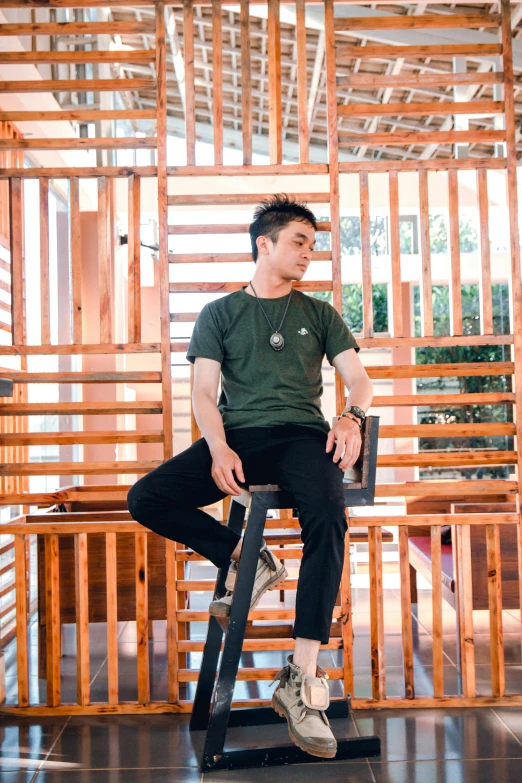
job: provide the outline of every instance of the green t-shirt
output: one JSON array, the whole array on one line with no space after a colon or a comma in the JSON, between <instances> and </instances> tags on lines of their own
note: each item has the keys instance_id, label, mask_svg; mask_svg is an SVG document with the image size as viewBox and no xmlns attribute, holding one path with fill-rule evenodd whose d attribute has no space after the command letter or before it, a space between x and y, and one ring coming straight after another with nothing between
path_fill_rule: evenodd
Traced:
<instances>
[{"instance_id":1,"label":"green t-shirt","mask_svg":"<svg viewBox=\"0 0 522 783\"><path fill-rule=\"evenodd\" d=\"M284 349L276 352L269 343L272 332L258 301L242 289L205 305L197 318L186 357L192 364L197 356L212 359L221 363L222 389L218 403L225 431L245 427L266 427L290 423L315 427L327 432L331 429L321 410L320 399L323 392L321 366L325 353L331 365L335 356L348 349L361 349L336 309L329 304L294 290L281 330L284 340ZM275 330L279 328L290 294L275 299L259 298Z\"/></svg>"}]
</instances>

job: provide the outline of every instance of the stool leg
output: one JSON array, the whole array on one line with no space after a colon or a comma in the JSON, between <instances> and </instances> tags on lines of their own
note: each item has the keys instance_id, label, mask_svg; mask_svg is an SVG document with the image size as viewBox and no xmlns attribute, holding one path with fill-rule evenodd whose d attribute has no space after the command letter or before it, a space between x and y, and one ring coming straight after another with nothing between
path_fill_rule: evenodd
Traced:
<instances>
[{"instance_id":1,"label":"stool leg","mask_svg":"<svg viewBox=\"0 0 522 783\"><path fill-rule=\"evenodd\" d=\"M202 762L202 769L223 752L234 689L242 648L255 578L257 562L262 540L267 508L254 492L244 539L225 641L206 739Z\"/></svg>"},{"instance_id":2,"label":"stool leg","mask_svg":"<svg viewBox=\"0 0 522 783\"><path fill-rule=\"evenodd\" d=\"M214 689L215 677L223 633L222 628L215 617L210 617L202 660L193 707L189 730L197 730L206 729L208 725L210 706ZM241 533L246 511L245 507L236 502L232 502L229 510L228 525L234 532ZM228 569L218 569L214 597L221 597L226 592L225 583Z\"/></svg>"}]
</instances>

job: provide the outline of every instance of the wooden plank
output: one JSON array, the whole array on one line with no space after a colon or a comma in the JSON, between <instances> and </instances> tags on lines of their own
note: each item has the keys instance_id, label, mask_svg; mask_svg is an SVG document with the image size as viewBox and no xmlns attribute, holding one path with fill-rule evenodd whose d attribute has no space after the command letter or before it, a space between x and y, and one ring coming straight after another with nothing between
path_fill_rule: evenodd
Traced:
<instances>
[{"instance_id":1,"label":"wooden plank","mask_svg":"<svg viewBox=\"0 0 522 783\"><path fill-rule=\"evenodd\" d=\"M225 165L221 168L217 168L213 165L201 166L168 166L167 171L169 176L190 176L194 175L205 176L263 176L281 174L313 174L328 173L328 165L324 163L310 163L306 164L290 163L282 164L266 164L246 166L242 165Z\"/></svg>"},{"instance_id":2,"label":"wooden plank","mask_svg":"<svg viewBox=\"0 0 522 783\"><path fill-rule=\"evenodd\" d=\"M337 77L337 86L348 86L354 89L389 87L403 89L410 87L447 86L469 85L480 84L486 85L499 84L503 83L503 72L497 72L486 73L478 70L471 73L450 73L444 72L436 73L414 74L407 73L396 75L349 74L342 77Z\"/></svg>"},{"instance_id":3,"label":"wooden plank","mask_svg":"<svg viewBox=\"0 0 522 783\"><path fill-rule=\"evenodd\" d=\"M461 28L485 28L500 27L501 14L451 14L445 15L431 14L406 16L402 15L357 18L355 17L335 19L335 31L372 30L436 29Z\"/></svg>"},{"instance_id":4,"label":"wooden plank","mask_svg":"<svg viewBox=\"0 0 522 783\"><path fill-rule=\"evenodd\" d=\"M61 432L41 432L37 433L19 432L7 434L0 433L0 445L5 446L28 446L85 444L111 444L134 443L158 443L163 442L163 431L105 431L85 432L79 431Z\"/></svg>"},{"instance_id":5,"label":"wooden plank","mask_svg":"<svg viewBox=\"0 0 522 783\"><path fill-rule=\"evenodd\" d=\"M399 206L398 172L389 172L389 178L390 242L391 282L393 335L400 338L403 334L402 301L401 266L400 251Z\"/></svg>"},{"instance_id":6,"label":"wooden plank","mask_svg":"<svg viewBox=\"0 0 522 783\"><path fill-rule=\"evenodd\" d=\"M106 177L100 177L98 181L98 219L97 223L98 243L98 265L99 287L100 327L100 343L110 343L112 334L112 306L110 294L111 286L111 269L107 220L108 210L108 181Z\"/></svg>"},{"instance_id":7,"label":"wooden plank","mask_svg":"<svg viewBox=\"0 0 522 783\"><path fill-rule=\"evenodd\" d=\"M9 179L14 176L18 176L22 179L40 179L44 177L55 179L67 179L76 177L81 178L93 178L97 179L101 176L127 178L130 174L135 173L145 177L156 177L157 173L156 166L111 166L101 166L99 167L46 167L44 168L36 167L24 169L6 168L0 168L0 180Z\"/></svg>"},{"instance_id":8,"label":"wooden plank","mask_svg":"<svg viewBox=\"0 0 522 783\"><path fill-rule=\"evenodd\" d=\"M141 271L140 264L141 250L140 239L141 195L140 178L132 174L128 182L128 342L141 342Z\"/></svg>"},{"instance_id":9,"label":"wooden plank","mask_svg":"<svg viewBox=\"0 0 522 783\"><path fill-rule=\"evenodd\" d=\"M455 526L452 530L452 538L455 542L454 564L455 570L456 604L458 624L458 640L460 651L461 674L463 693L465 697L472 697L476 696L474 637L472 606L473 604L470 529L468 525L459 523L459 519L455 518Z\"/></svg>"},{"instance_id":10,"label":"wooden plank","mask_svg":"<svg viewBox=\"0 0 522 783\"><path fill-rule=\"evenodd\" d=\"M187 253L179 254L169 253L168 258L170 263L247 263L252 261L252 257L251 253ZM312 260L331 260L331 251L313 251L311 255Z\"/></svg>"},{"instance_id":11,"label":"wooden plank","mask_svg":"<svg viewBox=\"0 0 522 783\"><path fill-rule=\"evenodd\" d=\"M282 113L281 72L281 39L280 16L280 0L268 0L268 72L269 110L269 151L271 164L282 164Z\"/></svg>"},{"instance_id":12,"label":"wooden plank","mask_svg":"<svg viewBox=\"0 0 522 783\"><path fill-rule=\"evenodd\" d=\"M353 611L351 590L350 567L350 534L348 512L346 508L348 527L345 535L344 548L344 562L341 583L341 605L342 609L341 618L341 626L343 657L343 670L344 696L353 695L355 686L354 677L353 634ZM290 552L285 555L289 559L293 556ZM269 649L268 643L265 648ZM302 552L298 554L302 557Z\"/></svg>"},{"instance_id":13,"label":"wooden plank","mask_svg":"<svg viewBox=\"0 0 522 783\"><path fill-rule=\"evenodd\" d=\"M67 383L93 383L97 384L130 383L161 383L161 372L156 371L100 372L34 372L34 373L14 371L2 369L1 374L2 379L9 379L18 384Z\"/></svg>"},{"instance_id":14,"label":"wooden plank","mask_svg":"<svg viewBox=\"0 0 522 783\"><path fill-rule=\"evenodd\" d=\"M24 296L23 271L23 222L22 199L22 186L20 178L11 178L9 182L9 230L12 289L11 310L12 340L13 344L24 344L23 305Z\"/></svg>"},{"instance_id":15,"label":"wooden plank","mask_svg":"<svg viewBox=\"0 0 522 783\"><path fill-rule=\"evenodd\" d=\"M16 600L16 649L17 669L18 707L27 707L29 703L29 680L28 651L27 592L28 588L26 568L25 536L27 529L25 531L15 535L15 578Z\"/></svg>"},{"instance_id":16,"label":"wooden plank","mask_svg":"<svg viewBox=\"0 0 522 783\"><path fill-rule=\"evenodd\" d=\"M432 585L432 624L433 666L433 694L436 699L444 696L444 671L443 638L442 595L442 570L441 547L441 531L439 525L431 525Z\"/></svg>"},{"instance_id":17,"label":"wooden plank","mask_svg":"<svg viewBox=\"0 0 522 783\"><path fill-rule=\"evenodd\" d=\"M108 461L90 462L82 462L32 463L10 463L0 465L0 476L26 476L49 475L90 475L128 473L145 473L157 467L162 462L157 460L149 460L140 462L112 462ZM118 465L121 466L118 472Z\"/></svg>"},{"instance_id":18,"label":"wooden plank","mask_svg":"<svg viewBox=\"0 0 522 783\"><path fill-rule=\"evenodd\" d=\"M212 75L213 79L213 129L214 137L213 141L214 159L214 165L223 165L223 68L222 35L222 12L220 3L212 3L212 41L213 49L212 53L213 59Z\"/></svg>"},{"instance_id":19,"label":"wooden plank","mask_svg":"<svg viewBox=\"0 0 522 783\"><path fill-rule=\"evenodd\" d=\"M309 160L308 96L307 81L307 48L306 31L305 8L305 0L296 0L296 45L297 67L297 91L298 113L299 153L299 159L301 164L307 164Z\"/></svg>"},{"instance_id":20,"label":"wooden plank","mask_svg":"<svg viewBox=\"0 0 522 783\"><path fill-rule=\"evenodd\" d=\"M136 591L136 626L138 703L147 704L150 700L149 662L148 615L148 580L147 557L147 532L140 532L135 535L135 569Z\"/></svg>"},{"instance_id":21,"label":"wooden plank","mask_svg":"<svg viewBox=\"0 0 522 783\"><path fill-rule=\"evenodd\" d=\"M134 91L154 87L154 82L150 79L138 78L130 79L83 79L61 80L46 80L0 81L0 93L30 93L53 92L105 92Z\"/></svg>"},{"instance_id":22,"label":"wooden plank","mask_svg":"<svg viewBox=\"0 0 522 783\"><path fill-rule=\"evenodd\" d=\"M469 101L458 103L453 101L411 102L381 104L375 103L354 103L338 106L338 112L340 116L353 117L408 116L427 115L431 116L463 114L470 115L486 115L504 113L504 102L500 101L485 100L483 101Z\"/></svg>"},{"instance_id":23,"label":"wooden plank","mask_svg":"<svg viewBox=\"0 0 522 783\"><path fill-rule=\"evenodd\" d=\"M133 34L138 35L144 32L143 21L111 21L105 22L101 21L79 22L53 22L9 23L0 25L0 36L32 36L43 35L48 36L95 35L129 35ZM57 6L56 2L48 5Z\"/></svg>"},{"instance_id":24,"label":"wooden plank","mask_svg":"<svg viewBox=\"0 0 522 783\"><path fill-rule=\"evenodd\" d=\"M488 596L490 627L490 650L492 695L496 697L505 695L505 676L503 638L502 609L501 558L499 528L497 524L487 524L486 529L486 539L488 582Z\"/></svg>"},{"instance_id":25,"label":"wooden plank","mask_svg":"<svg viewBox=\"0 0 522 783\"><path fill-rule=\"evenodd\" d=\"M40 296L41 318L41 344L51 344L50 315L50 292L49 269L49 179L42 179L39 181L40 231L40 245L39 249L40 263Z\"/></svg>"},{"instance_id":26,"label":"wooden plank","mask_svg":"<svg viewBox=\"0 0 522 783\"><path fill-rule=\"evenodd\" d=\"M431 262L429 218L428 181L427 172L422 169L419 173L420 230L421 256L421 283L420 287L421 291L420 297L421 307L421 319L422 335L428 337L433 335L432 279L431 274Z\"/></svg>"},{"instance_id":27,"label":"wooden plank","mask_svg":"<svg viewBox=\"0 0 522 783\"><path fill-rule=\"evenodd\" d=\"M359 175L360 209L361 248L362 280L363 318L363 337L372 337L374 332L373 319L373 304L371 256L370 216L369 195L369 186L368 173L362 170Z\"/></svg>"},{"instance_id":28,"label":"wooden plank","mask_svg":"<svg viewBox=\"0 0 522 783\"><path fill-rule=\"evenodd\" d=\"M117 705L119 701L118 668L118 639L117 616L117 567L116 532L107 532L105 537L106 545L106 590L107 612L107 648L108 704Z\"/></svg>"},{"instance_id":29,"label":"wooden plank","mask_svg":"<svg viewBox=\"0 0 522 783\"><path fill-rule=\"evenodd\" d=\"M46 628L47 650L46 654L47 702L48 706L58 706L61 700L60 671L61 637L60 610L59 567L59 537L55 534L45 535L45 592L46 614Z\"/></svg>"},{"instance_id":30,"label":"wooden plank","mask_svg":"<svg viewBox=\"0 0 522 783\"><path fill-rule=\"evenodd\" d=\"M73 344L82 344L83 327L82 322L82 268L81 231L79 189L79 177L70 177L69 182L70 231L71 277L72 335Z\"/></svg>"},{"instance_id":31,"label":"wooden plank","mask_svg":"<svg viewBox=\"0 0 522 783\"><path fill-rule=\"evenodd\" d=\"M168 259L167 139L167 82L165 36L165 5L161 2L156 5L156 40L157 62L156 66L157 82L157 124L158 146L157 160L158 164L158 226L159 248L160 306L162 398L163 426L164 436L163 459L168 460L173 454L172 391L170 336L169 272ZM192 28L192 6L185 0L184 9L185 29ZM187 151L192 150L193 146L191 138L187 134Z\"/></svg>"},{"instance_id":32,"label":"wooden plank","mask_svg":"<svg viewBox=\"0 0 522 783\"><path fill-rule=\"evenodd\" d=\"M187 165L195 165L196 120L195 115L195 90L194 67L194 36L193 5L192 0L183 0L183 33L184 53L185 79L185 124L187 159ZM160 81L158 72L158 82ZM157 43L155 48L158 50Z\"/></svg>"},{"instance_id":33,"label":"wooden plank","mask_svg":"<svg viewBox=\"0 0 522 783\"><path fill-rule=\"evenodd\" d=\"M0 64L44 64L91 63L98 62L110 64L129 63L144 63L155 62L155 51L145 50L83 51L48 51L34 50L36 51L0 53Z\"/></svg>"},{"instance_id":34,"label":"wooden plank","mask_svg":"<svg viewBox=\"0 0 522 783\"><path fill-rule=\"evenodd\" d=\"M410 589L409 551L408 540L408 530L407 526L399 526L399 560L401 584L400 592L401 608L402 641L403 647L403 662L405 693L405 698L411 699L415 698L413 651L412 616L411 612Z\"/></svg>"},{"instance_id":35,"label":"wooden plank","mask_svg":"<svg viewBox=\"0 0 522 783\"><path fill-rule=\"evenodd\" d=\"M418 365L373 366L368 368L369 377L374 379L417 377L429 377L438 376L442 377L463 376L505 375L512 375L516 369L512 362L466 362L453 364L449 363Z\"/></svg>"},{"instance_id":36,"label":"wooden plank","mask_svg":"<svg viewBox=\"0 0 522 783\"><path fill-rule=\"evenodd\" d=\"M242 135L243 165L252 165L252 93L251 70L250 23L249 0L240 0L240 30L241 52L241 117ZM271 81L270 74L272 65L269 58L269 91ZM268 41L269 53L271 45L270 34L269 30ZM283 161L273 161L270 154L270 163ZM270 31L270 7L269 9L269 27ZM269 122L270 120L270 103L269 99Z\"/></svg>"},{"instance_id":37,"label":"wooden plank","mask_svg":"<svg viewBox=\"0 0 522 783\"><path fill-rule=\"evenodd\" d=\"M449 281L449 291L451 304L450 311L450 330L451 334L462 334L462 307L461 284L460 256L459 212L458 189L458 176L456 170L449 170L448 175L449 205L449 237L450 251L451 273Z\"/></svg>"},{"instance_id":38,"label":"wooden plank","mask_svg":"<svg viewBox=\"0 0 522 783\"><path fill-rule=\"evenodd\" d=\"M473 144L496 143L505 141L505 131L492 129L481 131L427 131L387 132L377 133L368 132L342 133L339 137L339 147L351 147L363 144L388 145L395 146L409 144L419 145L424 143L445 144L459 144L466 143Z\"/></svg>"},{"instance_id":39,"label":"wooden plank","mask_svg":"<svg viewBox=\"0 0 522 783\"><path fill-rule=\"evenodd\" d=\"M450 58L458 56L465 57L479 57L497 56L502 54L502 46L497 44L423 45L419 46L407 45L382 45L358 46L348 45L337 45L337 60L340 64L344 59L367 59L382 58L394 60L399 57L416 58L432 58L436 59Z\"/></svg>"},{"instance_id":40,"label":"wooden plank","mask_svg":"<svg viewBox=\"0 0 522 783\"><path fill-rule=\"evenodd\" d=\"M478 168L477 175L477 189L479 213L480 233L481 273L479 279L479 291L481 322L481 331L485 334L491 334L493 330L493 322L491 276L490 246L489 231L489 207L487 177L487 170Z\"/></svg>"},{"instance_id":41,"label":"wooden plank","mask_svg":"<svg viewBox=\"0 0 522 783\"><path fill-rule=\"evenodd\" d=\"M51 415L55 414L104 415L124 413L152 413L157 414L162 412L162 403L157 401L111 402L72 402L50 403L0 403L0 416L23 415Z\"/></svg>"},{"instance_id":42,"label":"wooden plank","mask_svg":"<svg viewBox=\"0 0 522 783\"><path fill-rule=\"evenodd\" d=\"M158 343L149 343L127 344L118 343L116 344L73 344L45 346L31 345L8 345L0 346L0 355L18 355L22 356L37 355L78 355L85 354L89 355L96 354L102 355L111 354L159 353L160 349Z\"/></svg>"},{"instance_id":43,"label":"wooden plank","mask_svg":"<svg viewBox=\"0 0 522 783\"><path fill-rule=\"evenodd\" d=\"M382 531L378 528L370 528L369 533L369 564L370 586L370 635L371 657L372 689L372 698L377 699L384 699L386 694L386 678L384 640L383 595L382 570Z\"/></svg>"},{"instance_id":44,"label":"wooden plank","mask_svg":"<svg viewBox=\"0 0 522 783\"><path fill-rule=\"evenodd\" d=\"M267 193L239 193L237 194L226 194L198 195L189 194L185 195L168 195L168 206L220 206L253 205L257 204L261 201L273 197L273 194ZM330 200L330 193L318 192L311 192L307 193L288 194L289 198L316 204L328 204Z\"/></svg>"},{"instance_id":45,"label":"wooden plank","mask_svg":"<svg viewBox=\"0 0 522 783\"><path fill-rule=\"evenodd\" d=\"M142 138L128 137L126 138L66 138L52 139L48 138L34 139L16 139L0 140L0 151L5 150L21 150L25 149L46 150L58 150L99 149L135 149L139 148L156 149L156 138Z\"/></svg>"},{"instance_id":46,"label":"wooden plank","mask_svg":"<svg viewBox=\"0 0 522 783\"><path fill-rule=\"evenodd\" d=\"M236 291L248 284L248 281L244 282L216 283L169 283L169 289L171 293L224 292L222 293ZM311 281L303 280L299 282L294 282L292 287L297 290L310 292L321 291L328 291L332 290L332 281ZM181 350L185 351L185 346Z\"/></svg>"},{"instance_id":47,"label":"wooden plank","mask_svg":"<svg viewBox=\"0 0 522 783\"><path fill-rule=\"evenodd\" d=\"M175 620L175 616L177 605L176 570L176 545L174 541L165 538L166 554L166 593L167 611L166 628L167 650L168 682L168 701L171 703L177 703L179 699L178 660L179 643L177 637L178 626Z\"/></svg>"},{"instance_id":48,"label":"wooden plank","mask_svg":"<svg viewBox=\"0 0 522 783\"><path fill-rule=\"evenodd\" d=\"M75 548L75 584L76 590L75 594L76 612L76 652L77 674L77 700L79 705L86 705L90 703L90 661L88 607L88 564L87 533L79 533L74 536Z\"/></svg>"},{"instance_id":49,"label":"wooden plank","mask_svg":"<svg viewBox=\"0 0 522 783\"><path fill-rule=\"evenodd\" d=\"M156 118L156 112L151 110L109 110L87 109L73 109L71 110L43 111L18 111L0 112L0 121L9 122L19 122L24 121L31 122L60 121L64 120L71 121L76 121L85 120L85 121L125 119L148 120L152 120ZM100 167L100 175L102 172L102 167ZM38 55L43 54L38 51Z\"/></svg>"}]
</instances>

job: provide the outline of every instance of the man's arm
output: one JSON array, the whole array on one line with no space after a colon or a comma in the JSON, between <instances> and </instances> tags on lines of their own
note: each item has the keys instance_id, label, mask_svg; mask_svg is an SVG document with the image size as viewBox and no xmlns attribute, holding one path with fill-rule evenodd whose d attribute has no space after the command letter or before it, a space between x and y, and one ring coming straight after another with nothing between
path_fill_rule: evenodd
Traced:
<instances>
[{"instance_id":1,"label":"man's arm","mask_svg":"<svg viewBox=\"0 0 522 783\"><path fill-rule=\"evenodd\" d=\"M224 492L231 495L241 495L241 490L236 482L235 475L243 484L245 480L240 458L227 444L221 413L217 405L217 395L221 371L221 365L218 361L202 357L196 357L194 364L194 379L192 395L192 408L199 428L208 445L213 461L212 476L217 486Z\"/></svg>"},{"instance_id":2,"label":"man's arm","mask_svg":"<svg viewBox=\"0 0 522 783\"><path fill-rule=\"evenodd\" d=\"M373 386L364 366L361 362L357 352L352 348L340 353L332 359L332 364L339 373L345 386L349 391L347 405L354 405L361 408L366 413L371 404L373 397Z\"/></svg>"}]
</instances>

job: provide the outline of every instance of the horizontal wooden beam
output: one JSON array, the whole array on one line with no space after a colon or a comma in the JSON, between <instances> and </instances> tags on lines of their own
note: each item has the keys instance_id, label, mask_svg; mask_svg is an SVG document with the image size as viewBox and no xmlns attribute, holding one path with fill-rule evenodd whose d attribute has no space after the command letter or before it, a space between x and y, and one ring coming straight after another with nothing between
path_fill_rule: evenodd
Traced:
<instances>
[{"instance_id":1,"label":"horizontal wooden beam","mask_svg":"<svg viewBox=\"0 0 522 783\"><path fill-rule=\"evenodd\" d=\"M51 36L62 35L66 36L79 35L100 35L133 34L138 35L144 31L144 25L142 21L132 20L134 21L122 21L63 22L21 23L8 23L0 25L0 36L33 36L40 35ZM55 4L48 1L45 5L51 7L66 7L67 3L59 2ZM43 8L44 3L34 3ZM1 6L8 7L4 1Z\"/></svg>"},{"instance_id":2,"label":"horizontal wooden beam","mask_svg":"<svg viewBox=\"0 0 522 783\"><path fill-rule=\"evenodd\" d=\"M408 454L377 455L377 467L412 467L417 466L432 467L499 465L509 465L516 464L517 460L516 452L495 450L488 451L484 450L470 451L454 451L441 453L431 450L420 453Z\"/></svg>"},{"instance_id":3,"label":"horizontal wooden beam","mask_svg":"<svg viewBox=\"0 0 522 783\"><path fill-rule=\"evenodd\" d=\"M162 377L161 372L151 371L94 372L44 372L36 373L2 370L0 373L1 377L9 379L16 383L32 383L94 383L98 384L109 383L160 383Z\"/></svg>"},{"instance_id":4,"label":"horizontal wooden beam","mask_svg":"<svg viewBox=\"0 0 522 783\"><path fill-rule=\"evenodd\" d=\"M501 22L501 14L447 14L443 15L428 14L412 16L400 15L375 17L363 17L335 18L334 23L335 31L374 30L433 29L461 28L465 29L474 28L492 28L499 27Z\"/></svg>"},{"instance_id":5,"label":"horizontal wooden beam","mask_svg":"<svg viewBox=\"0 0 522 783\"><path fill-rule=\"evenodd\" d=\"M448 159L439 158L430 160L395 160L357 161L339 162L340 173L354 173L362 171L374 172L393 171L403 172L410 171L422 171L475 170L482 168L493 170L505 169L507 165L506 158L484 157L468 157L470 158Z\"/></svg>"},{"instance_id":6,"label":"horizontal wooden beam","mask_svg":"<svg viewBox=\"0 0 522 783\"><path fill-rule=\"evenodd\" d=\"M253 261L251 253L216 253L212 254L198 253L193 253L177 254L169 253L168 256L169 263L229 263L236 262L241 263ZM316 261L321 260L331 260L332 255L330 251L314 251L312 254L312 260Z\"/></svg>"},{"instance_id":7,"label":"horizontal wooden beam","mask_svg":"<svg viewBox=\"0 0 522 783\"><path fill-rule=\"evenodd\" d=\"M379 439L394 438L440 438L444 437L453 438L512 436L516 434L516 425L512 423L492 422L477 424L445 424L379 425Z\"/></svg>"},{"instance_id":8,"label":"horizontal wooden beam","mask_svg":"<svg viewBox=\"0 0 522 783\"><path fill-rule=\"evenodd\" d=\"M427 525L431 526L436 525L481 525L494 523L497 524L518 524L519 519L517 514L441 514L432 513L428 514L411 514L392 516L364 516L364 525L368 527L380 527L384 526L391 527L397 525L408 525L421 527Z\"/></svg>"},{"instance_id":9,"label":"horizontal wooden beam","mask_svg":"<svg viewBox=\"0 0 522 783\"><path fill-rule=\"evenodd\" d=\"M399 365L382 365L368 366L367 371L370 379L377 379L435 377L474 377L512 375L515 371L514 362L493 362L464 362L433 364Z\"/></svg>"},{"instance_id":10,"label":"horizontal wooden beam","mask_svg":"<svg viewBox=\"0 0 522 783\"><path fill-rule=\"evenodd\" d=\"M89 354L98 354L102 355L109 354L154 353L160 353L161 347L159 343L128 343L108 344L80 344L52 345L0 345L0 355L66 355Z\"/></svg>"},{"instance_id":11,"label":"horizontal wooden beam","mask_svg":"<svg viewBox=\"0 0 522 783\"><path fill-rule=\"evenodd\" d=\"M202 195L172 195L168 196L168 206L175 206L196 205L203 206L219 206L254 205L263 200L273 198L273 193L243 194L224 194ZM308 203L314 203L327 204L330 200L330 193L312 193L289 194L289 197L304 201Z\"/></svg>"},{"instance_id":12,"label":"horizontal wooden beam","mask_svg":"<svg viewBox=\"0 0 522 783\"><path fill-rule=\"evenodd\" d=\"M153 149L157 147L157 139L153 137L142 138L129 137L125 138L66 138L52 139L48 138L32 139L0 139L0 151L29 149L42 150L69 150L92 149Z\"/></svg>"},{"instance_id":13,"label":"horizontal wooden beam","mask_svg":"<svg viewBox=\"0 0 522 783\"><path fill-rule=\"evenodd\" d=\"M93 122L97 120L156 120L156 112L152 110L98 110L80 109L78 110L46 111L16 111L0 112L0 121L11 122L32 121L36 122L49 121L89 121Z\"/></svg>"},{"instance_id":14,"label":"horizontal wooden beam","mask_svg":"<svg viewBox=\"0 0 522 783\"><path fill-rule=\"evenodd\" d=\"M125 413L148 414L162 413L162 402L150 401L90 402L80 402L36 403L0 403L0 416L41 415L66 414L87 415L104 415Z\"/></svg>"},{"instance_id":15,"label":"horizontal wooden beam","mask_svg":"<svg viewBox=\"0 0 522 783\"><path fill-rule=\"evenodd\" d=\"M456 86L480 84L484 85L501 84L504 80L503 72L483 72L477 71L470 73L445 73L411 74L407 73L396 75L385 75L357 74L337 77L336 82L338 86L346 86L354 89L369 88L399 88L438 86Z\"/></svg>"},{"instance_id":16,"label":"horizontal wooden beam","mask_svg":"<svg viewBox=\"0 0 522 783\"><path fill-rule=\"evenodd\" d=\"M184 322L182 323L189 322L196 322L199 313L195 312L190 313L170 313L170 323L176 322L177 323Z\"/></svg>"},{"instance_id":17,"label":"horizontal wooden beam","mask_svg":"<svg viewBox=\"0 0 522 783\"><path fill-rule=\"evenodd\" d=\"M7 433L0 433L0 446L18 446L65 445L86 444L162 443L164 439L162 431L149 432L143 431L132 431L118 432L100 431L88 432L75 431L71 432Z\"/></svg>"},{"instance_id":18,"label":"horizontal wooden beam","mask_svg":"<svg viewBox=\"0 0 522 783\"><path fill-rule=\"evenodd\" d=\"M350 104L338 106L338 115L343 116L394 116L399 115L403 116L426 115L445 115L464 114L468 115L481 114L501 114L504 110L504 103L500 101L480 101L458 102L449 101L445 102L434 101L426 103L417 103L413 102L407 103L377 104Z\"/></svg>"},{"instance_id":19,"label":"horizontal wooden beam","mask_svg":"<svg viewBox=\"0 0 522 783\"><path fill-rule=\"evenodd\" d=\"M196 283L192 282L186 283L170 283L169 290L172 293L190 293L207 292L218 293L220 292L227 293L239 290L242 287L248 285L248 281L244 282L214 283ZM332 290L332 281L301 281L293 284L293 288L299 290L309 292L328 291Z\"/></svg>"},{"instance_id":20,"label":"horizontal wooden beam","mask_svg":"<svg viewBox=\"0 0 522 783\"><path fill-rule=\"evenodd\" d=\"M515 395L511 392L486 392L482 393L456 394L429 394L374 396L372 402L372 408L381 407L404 406L426 406L441 407L465 405L473 405L514 404L515 400Z\"/></svg>"},{"instance_id":21,"label":"horizontal wooden beam","mask_svg":"<svg viewBox=\"0 0 522 783\"><path fill-rule=\"evenodd\" d=\"M38 179L42 178L57 179L68 179L72 177L85 178L98 178L104 176L110 178L126 178L134 174L138 176L153 178L157 176L157 166L117 166L105 167L102 166L98 167L34 167L22 169L10 168L0 169L0 181L14 177L18 177L22 179Z\"/></svg>"},{"instance_id":22,"label":"horizontal wooden beam","mask_svg":"<svg viewBox=\"0 0 522 783\"><path fill-rule=\"evenodd\" d=\"M140 462L134 462L118 461L114 462L102 461L98 462L44 463L18 463L0 464L0 476L27 476L50 475L79 475L124 474L147 473L163 463L159 460L149 460Z\"/></svg>"},{"instance_id":23,"label":"horizontal wooden beam","mask_svg":"<svg viewBox=\"0 0 522 783\"><path fill-rule=\"evenodd\" d=\"M502 54L502 46L498 44L470 44L426 45L417 46L411 45L383 45L355 46L351 44L345 45L341 44L336 46L336 57L338 62L347 59L388 59L393 60L399 57L412 58L433 58L437 60L444 58L452 58L456 56L475 57L481 57L498 56Z\"/></svg>"},{"instance_id":24,"label":"horizontal wooden beam","mask_svg":"<svg viewBox=\"0 0 522 783\"><path fill-rule=\"evenodd\" d=\"M467 480L451 480L435 481L429 481L429 494L434 496L448 498L465 498L469 495L505 495L518 492L518 481L499 479L485 480L479 479L471 481ZM426 481L413 481L409 482L403 482L380 484L376 484L376 497L417 497L425 494L426 486Z\"/></svg>"},{"instance_id":25,"label":"horizontal wooden beam","mask_svg":"<svg viewBox=\"0 0 522 783\"><path fill-rule=\"evenodd\" d=\"M80 63L90 63L97 62L110 64L125 63L153 63L156 59L155 50L132 50L96 51L71 51L32 51L0 53L0 64L45 64Z\"/></svg>"},{"instance_id":26,"label":"horizontal wooden beam","mask_svg":"<svg viewBox=\"0 0 522 783\"><path fill-rule=\"evenodd\" d=\"M152 79L138 78L127 79L84 79L62 80L35 80L13 81L0 81L0 93L30 93L53 92L104 92L133 91L146 88L155 89L156 82Z\"/></svg>"},{"instance_id":27,"label":"horizontal wooden beam","mask_svg":"<svg viewBox=\"0 0 522 783\"><path fill-rule=\"evenodd\" d=\"M168 233L172 235L199 234L236 234L249 232L249 224L190 224L168 225ZM319 221L317 224L317 231L331 232L331 223L328 221Z\"/></svg>"},{"instance_id":28,"label":"horizontal wooden beam","mask_svg":"<svg viewBox=\"0 0 522 783\"><path fill-rule=\"evenodd\" d=\"M314 174L327 174L329 169L326 163L285 164L257 164L235 165L219 165L203 166L199 165L179 166L167 166L167 176L262 176L284 174L291 175Z\"/></svg>"},{"instance_id":29,"label":"horizontal wooden beam","mask_svg":"<svg viewBox=\"0 0 522 783\"><path fill-rule=\"evenodd\" d=\"M352 134L344 133L339 135L339 147L352 147L364 144L369 145L387 145L394 146L398 145L447 144L465 144L494 143L506 141L506 131L489 129L478 131L424 131L369 133Z\"/></svg>"}]
</instances>

